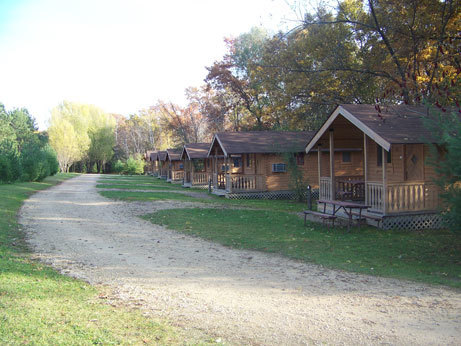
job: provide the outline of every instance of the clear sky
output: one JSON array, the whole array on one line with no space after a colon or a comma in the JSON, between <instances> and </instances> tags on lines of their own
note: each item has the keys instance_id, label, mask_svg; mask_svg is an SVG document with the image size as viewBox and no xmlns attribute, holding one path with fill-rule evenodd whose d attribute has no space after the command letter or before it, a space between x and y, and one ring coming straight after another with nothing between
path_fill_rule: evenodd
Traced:
<instances>
[{"instance_id":1,"label":"clear sky","mask_svg":"<svg viewBox=\"0 0 461 346\"><path fill-rule=\"evenodd\" d=\"M27 107L41 129L46 129L51 109L63 100L94 104L109 112L127 115L154 104L158 99L183 104L185 87L202 85L206 74L205 68L223 56L225 49L223 38L237 36L255 26L261 26L274 31L290 26L297 17L284 0L67 0L0 0L0 101L9 109L16 107Z\"/></svg>"}]
</instances>

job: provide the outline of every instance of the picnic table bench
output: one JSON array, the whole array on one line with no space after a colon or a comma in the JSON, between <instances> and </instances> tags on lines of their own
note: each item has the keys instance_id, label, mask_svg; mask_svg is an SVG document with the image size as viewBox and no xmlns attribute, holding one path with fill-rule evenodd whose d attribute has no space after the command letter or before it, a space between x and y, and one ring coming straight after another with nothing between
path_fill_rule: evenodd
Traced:
<instances>
[{"instance_id":1,"label":"picnic table bench","mask_svg":"<svg viewBox=\"0 0 461 346\"><path fill-rule=\"evenodd\" d=\"M337 216L330 214L319 212L309 210L305 210L307 211L304 211L304 227L306 224L307 215L313 215L318 217L322 219L322 224L324 224L326 220L328 220L332 221L332 225L334 228L334 223Z\"/></svg>"}]
</instances>

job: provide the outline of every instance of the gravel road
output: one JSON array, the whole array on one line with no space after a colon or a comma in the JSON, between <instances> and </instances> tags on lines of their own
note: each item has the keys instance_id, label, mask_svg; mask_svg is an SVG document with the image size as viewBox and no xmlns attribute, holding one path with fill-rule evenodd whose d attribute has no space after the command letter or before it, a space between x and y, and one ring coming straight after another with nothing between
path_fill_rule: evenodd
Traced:
<instances>
[{"instance_id":1,"label":"gravel road","mask_svg":"<svg viewBox=\"0 0 461 346\"><path fill-rule=\"evenodd\" d=\"M284 258L271 254L231 249L196 238L187 236L144 221L136 216L166 208L200 207L200 204L175 201L128 203L106 199L99 195L95 186L99 175L81 175L53 188L37 193L26 201L20 212L20 222L27 233L28 241L39 259L51 264L64 273L87 280L93 284L104 284L112 288L114 298L127 304L141 307L147 314L166 319L181 327L201 331L232 344L271 345L338 344L396 344L459 345L461 338L461 293L450 289L385 278L379 278L333 270Z\"/></svg>"}]
</instances>

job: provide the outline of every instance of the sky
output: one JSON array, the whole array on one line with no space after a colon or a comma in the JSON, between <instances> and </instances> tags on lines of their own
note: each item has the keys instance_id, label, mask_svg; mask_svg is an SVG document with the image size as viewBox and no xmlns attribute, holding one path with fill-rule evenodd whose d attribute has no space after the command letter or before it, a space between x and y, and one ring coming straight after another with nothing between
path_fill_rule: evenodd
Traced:
<instances>
[{"instance_id":1,"label":"sky","mask_svg":"<svg viewBox=\"0 0 461 346\"><path fill-rule=\"evenodd\" d=\"M273 32L295 26L299 15L290 8L287 0L86 0L0 0L0 101L8 109L24 107L34 116L41 131L47 128L50 115L50 110L64 100L97 105L107 112L128 115L155 104L159 99L185 105L184 91L188 86L201 86L206 75L206 66L210 66L225 54L224 37L235 37L250 30L253 26L261 26Z\"/></svg>"}]
</instances>

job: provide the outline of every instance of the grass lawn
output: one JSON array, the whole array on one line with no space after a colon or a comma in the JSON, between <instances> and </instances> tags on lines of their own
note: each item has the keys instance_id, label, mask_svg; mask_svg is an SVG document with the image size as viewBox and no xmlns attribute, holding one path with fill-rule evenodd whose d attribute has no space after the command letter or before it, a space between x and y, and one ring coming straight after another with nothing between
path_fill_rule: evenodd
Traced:
<instances>
[{"instance_id":1,"label":"grass lawn","mask_svg":"<svg viewBox=\"0 0 461 346\"><path fill-rule=\"evenodd\" d=\"M131 201L144 201L167 200L177 200L189 202L202 202L202 199L200 199L179 193L167 192L145 192L123 191L105 191L103 190L98 192L104 197L113 199Z\"/></svg>"},{"instance_id":2,"label":"grass lawn","mask_svg":"<svg viewBox=\"0 0 461 346\"><path fill-rule=\"evenodd\" d=\"M183 332L173 328L161 321L146 318L138 311L131 311L126 308L113 306L104 303L105 293L81 281L61 275L46 265L30 260L24 241L24 235L20 230L17 223L17 213L24 200L34 192L45 189L73 176L59 174L40 183L22 183L7 185L0 185L0 254L0 344L113 344L184 344L187 339Z\"/></svg>"},{"instance_id":3,"label":"grass lawn","mask_svg":"<svg viewBox=\"0 0 461 346\"><path fill-rule=\"evenodd\" d=\"M163 210L144 217L150 221L184 233L194 235L232 247L277 253L292 258L323 265L327 267L368 274L407 279L461 288L461 237L448 231L434 230L419 232L395 231L385 231L370 227L354 228L351 233L347 233L345 228L337 228L329 230L316 223L310 223L304 228L302 219L295 215L281 211L224 209L190 209Z\"/></svg>"},{"instance_id":4,"label":"grass lawn","mask_svg":"<svg viewBox=\"0 0 461 346\"><path fill-rule=\"evenodd\" d=\"M251 208L280 211L299 212L306 209L306 204L288 200L235 200L213 195L208 198L193 197L181 195L174 193L164 193L152 191L152 193L123 191L99 191L101 195L110 198L131 201L148 201L164 199L168 199L188 201L193 201L205 203L211 203L242 208ZM192 191L206 193L207 189L184 188L178 185L171 184L159 179L146 176L123 176L121 179L120 176L111 176L117 178L111 178L107 179L105 175L98 182L97 188L137 189L154 190L166 190L170 189L183 192ZM117 182L109 185L103 185L100 183L111 183L115 181ZM149 186L137 185L139 184L150 184Z\"/></svg>"},{"instance_id":5,"label":"grass lawn","mask_svg":"<svg viewBox=\"0 0 461 346\"><path fill-rule=\"evenodd\" d=\"M103 184L97 184L96 187L102 189L129 189L158 190L179 190L184 191L182 187L178 186L173 187L157 185L151 184L153 185L148 185L143 183L141 184L134 184L130 183L126 184L109 184L105 183Z\"/></svg>"}]
</instances>

